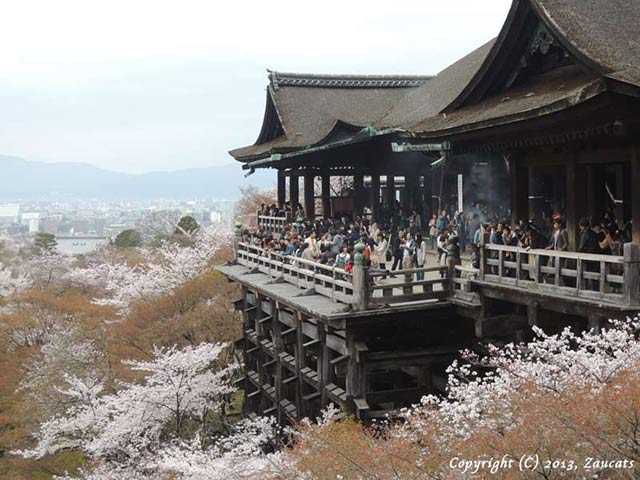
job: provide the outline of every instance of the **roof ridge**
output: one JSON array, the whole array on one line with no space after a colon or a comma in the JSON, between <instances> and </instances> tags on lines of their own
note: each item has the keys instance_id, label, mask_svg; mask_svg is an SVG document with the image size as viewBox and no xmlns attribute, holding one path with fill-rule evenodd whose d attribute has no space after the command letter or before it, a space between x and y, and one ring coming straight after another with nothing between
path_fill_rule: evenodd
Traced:
<instances>
[{"instance_id":1,"label":"roof ridge","mask_svg":"<svg viewBox=\"0 0 640 480\"><path fill-rule=\"evenodd\" d=\"M271 87L277 89L281 86L290 86L336 88L396 88L417 87L422 85L429 80L433 78L433 75L378 75L356 74L314 74L287 72L280 72L268 70Z\"/></svg>"}]
</instances>

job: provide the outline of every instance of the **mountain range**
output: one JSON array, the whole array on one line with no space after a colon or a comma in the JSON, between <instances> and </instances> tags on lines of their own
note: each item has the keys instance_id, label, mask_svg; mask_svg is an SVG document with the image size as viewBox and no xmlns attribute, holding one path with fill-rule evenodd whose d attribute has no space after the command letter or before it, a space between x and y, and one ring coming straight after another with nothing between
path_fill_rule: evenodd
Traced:
<instances>
[{"instance_id":1,"label":"mountain range","mask_svg":"<svg viewBox=\"0 0 640 480\"><path fill-rule=\"evenodd\" d=\"M115 199L183 199L202 197L223 200L236 200L240 195L239 187L253 185L261 189L267 189L275 186L276 177L273 172L257 172L249 178L244 178L244 172L238 163L219 166L137 174L131 174L107 170L87 164L79 163L50 163L30 161L17 157L0 155L0 199L39 199L71 197L80 198Z\"/></svg>"}]
</instances>

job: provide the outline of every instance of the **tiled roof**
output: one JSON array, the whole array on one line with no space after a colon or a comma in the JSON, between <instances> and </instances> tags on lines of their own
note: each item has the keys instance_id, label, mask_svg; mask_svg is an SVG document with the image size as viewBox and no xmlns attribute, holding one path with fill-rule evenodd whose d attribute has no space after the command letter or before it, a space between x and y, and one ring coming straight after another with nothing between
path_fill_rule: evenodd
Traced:
<instances>
[{"instance_id":1,"label":"tiled roof","mask_svg":"<svg viewBox=\"0 0 640 480\"><path fill-rule=\"evenodd\" d=\"M229 152L237 159L245 161L282 151L302 150L329 140L345 125L357 129L371 126L379 130L398 128L421 134L436 136L454 130L482 128L489 125L515 121L573 106L608 88L602 77L640 88L640 0L513 0L512 8L498 37L465 56L435 76L327 75L270 72L268 94L272 100L271 120L276 112L284 134L261 139L257 144ZM558 42L575 68L565 69L563 63L552 76L540 71L524 76L520 83L508 84L501 78L517 69L529 35L540 22Z\"/></svg>"},{"instance_id":2,"label":"tiled roof","mask_svg":"<svg viewBox=\"0 0 640 480\"><path fill-rule=\"evenodd\" d=\"M245 161L267 156L273 153L313 147L328 138L335 135L353 133L365 127L374 125L401 100L408 91L418 88L431 80L431 76L366 76L336 75L315 75L269 72L270 83L266 93L271 100L267 102L264 121L274 117L272 109L276 112L284 134L273 138L261 138L256 144L233 150L229 153L238 160Z\"/></svg>"}]
</instances>

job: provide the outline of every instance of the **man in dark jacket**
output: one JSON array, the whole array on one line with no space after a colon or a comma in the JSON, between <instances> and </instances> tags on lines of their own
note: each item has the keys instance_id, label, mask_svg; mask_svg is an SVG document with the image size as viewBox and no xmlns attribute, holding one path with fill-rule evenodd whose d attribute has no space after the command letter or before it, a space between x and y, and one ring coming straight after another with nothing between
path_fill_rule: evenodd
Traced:
<instances>
[{"instance_id":1,"label":"man in dark jacket","mask_svg":"<svg viewBox=\"0 0 640 480\"><path fill-rule=\"evenodd\" d=\"M404 239L404 231L401 229L399 229L396 235L393 236L391 242L391 251L393 252L394 262L393 260L392 270L396 270L397 268L402 269L402 260L404 252L402 246Z\"/></svg>"},{"instance_id":2,"label":"man in dark jacket","mask_svg":"<svg viewBox=\"0 0 640 480\"><path fill-rule=\"evenodd\" d=\"M579 244L578 251L582 253L588 253L595 254L599 253L599 247L598 242L596 236L591 228L589 220L585 218L582 218L579 223L580 229L580 239Z\"/></svg>"}]
</instances>

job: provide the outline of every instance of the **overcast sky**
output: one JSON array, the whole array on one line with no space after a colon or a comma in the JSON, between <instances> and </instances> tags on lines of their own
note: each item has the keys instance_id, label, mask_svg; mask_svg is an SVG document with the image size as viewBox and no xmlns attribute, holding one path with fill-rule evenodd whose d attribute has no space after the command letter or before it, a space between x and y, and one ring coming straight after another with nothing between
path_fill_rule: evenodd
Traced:
<instances>
[{"instance_id":1,"label":"overcast sky","mask_svg":"<svg viewBox=\"0 0 640 480\"><path fill-rule=\"evenodd\" d=\"M262 1L134 0L3 0L0 21L0 153L49 162L83 162L118 171L140 172L210 166L231 162L226 150L255 142L260 127L265 100L266 68L284 71L329 73L433 74L498 34L507 13L511 0L420 0L370 1L325 0L318 2L295 0Z\"/></svg>"}]
</instances>

